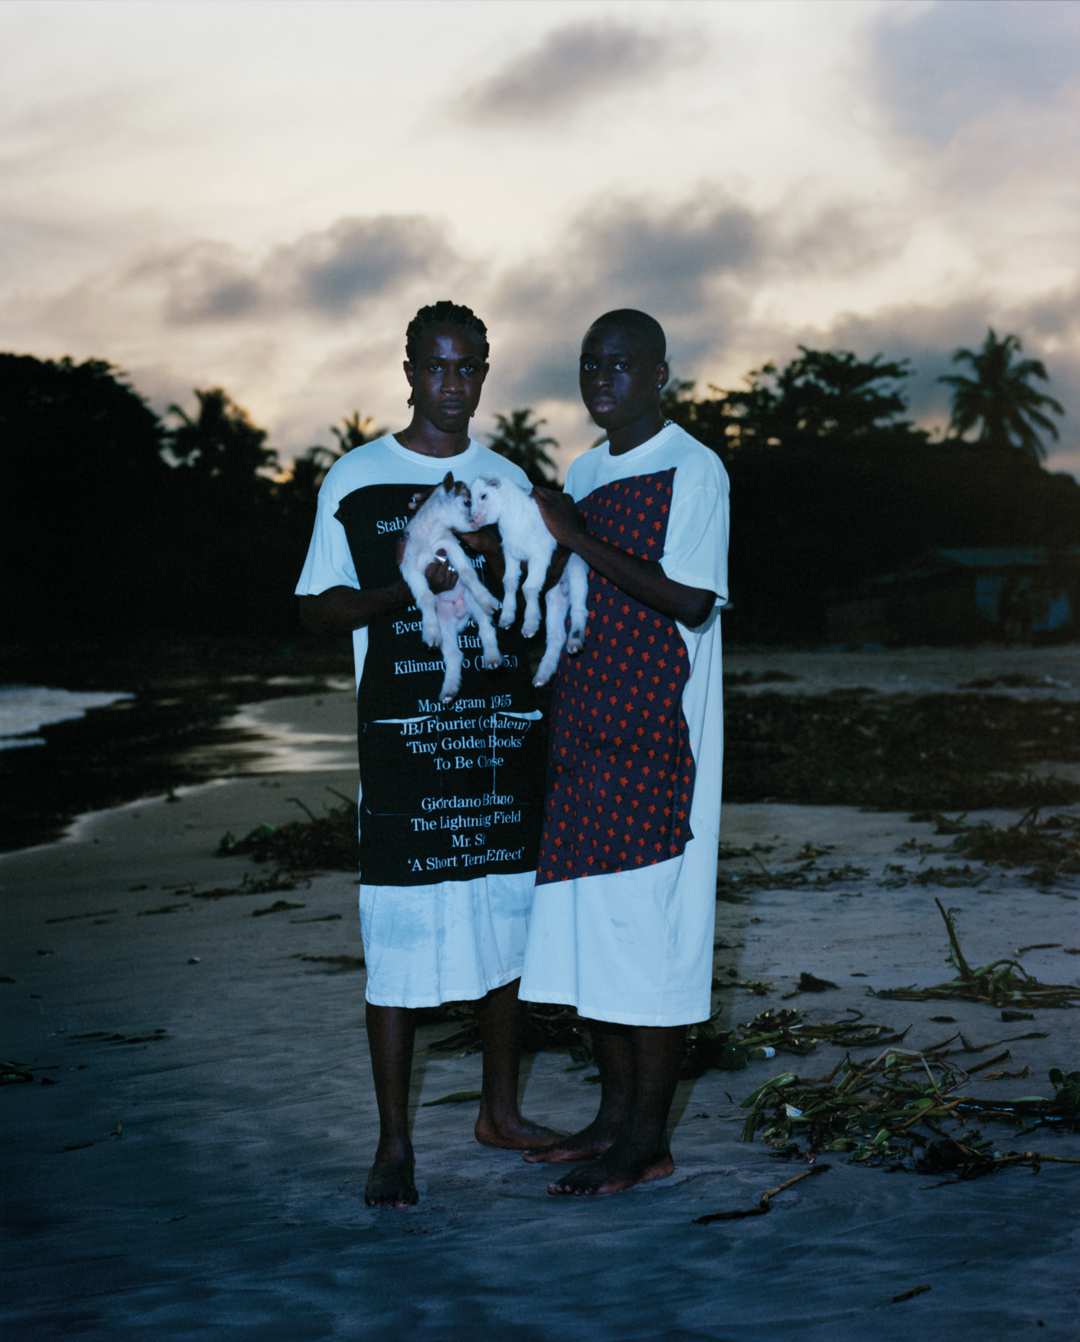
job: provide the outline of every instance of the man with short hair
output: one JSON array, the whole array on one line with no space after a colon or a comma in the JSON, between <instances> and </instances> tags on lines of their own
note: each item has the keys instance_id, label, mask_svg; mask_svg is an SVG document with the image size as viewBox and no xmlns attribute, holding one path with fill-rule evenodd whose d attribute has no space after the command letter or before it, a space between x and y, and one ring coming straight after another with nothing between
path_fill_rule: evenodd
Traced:
<instances>
[{"instance_id":1,"label":"man with short hair","mask_svg":"<svg viewBox=\"0 0 1080 1342\"><path fill-rule=\"evenodd\" d=\"M675 1169L665 1131L689 1024L710 1016L722 752L720 607L727 595L728 482L718 457L661 415L661 394L669 376L663 330L647 313L625 309L606 313L588 329L580 353L580 387L585 404L608 441L573 461L565 493L534 489L546 523L556 539L590 564L589 615L585 647L577 657L562 656L552 709L548 784L537 884L521 988L525 1000L569 1003L589 1022L601 1079L600 1107L594 1122L570 1137L524 1153L530 1163L584 1161L548 1187L553 1194L600 1194L670 1175Z\"/></svg>"},{"instance_id":2,"label":"man with short hair","mask_svg":"<svg viewBox=\"0 0 1080 1342\"><path fill-rule=\"evenodd\" d=\"M488 369L486 327L468 308L442 302L421 309L407 330L405 370L413 413L407 429L356 448L334 464L321 487L314 533L298 588L304 625L319 632L352 631L356 669L360 779L360 912L367 968L367 1027L380 1119L380 1139L364 1195L369 1206L404 1208L418 1201L407 1113L416 1010L454 1000L477 1000L483 1047L482 1097L474 1134L483 1144L512 1149L527 1148L557 1135L521 1117L517 1095L521 1034L517 987L534 884L543 772L538 709L519 630L502 634L504 668L485 671L475 631L461 634L466 653L460 694L450 706L438 703L444 662L421 641L421 618L397 566L401 538L415 493L439 484L448 470L467 483L483 472L500 471L527 487L525 473L468 436ZM478 576L486 582L499 546L480 532L461 537L477 553ZM425 570L434 592L450 591L458 577L444 555Z\"/></svg>"}]
</instances>

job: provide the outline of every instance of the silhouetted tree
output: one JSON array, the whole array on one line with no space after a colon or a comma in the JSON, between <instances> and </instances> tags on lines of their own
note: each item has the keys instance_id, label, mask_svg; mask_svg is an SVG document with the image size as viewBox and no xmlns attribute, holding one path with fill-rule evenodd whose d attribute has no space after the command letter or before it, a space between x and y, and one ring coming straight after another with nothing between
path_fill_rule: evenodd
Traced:
<instances>
[{"instance_id":1,"label":"silhouetted tree","mask_svg":"<svg viewBox=\"0 0 1080 1342\"><path fill-rule=\"evenodd\" d=\"M975 377L956 374L942 376L938 380L953 387L953 404L950 430L960 439L977 424L981 425L977 443L996 450L1016 449L1032 462L1040 462L1047 454L1040 435L1048 432L1055 440L1059 437L1056 425L1043 413L1044 409L1063 416L1063 407L1053 398L1034 389L1030 384L1033 378L1050 382L1044 365L1040 360L1024 359L1014 363L1014 355L1022 351L1022 343L1018 336L1009 333L1000 341L991 327L979 351L961 348L953 354L953 363L969 363Z\"/></svg>"},{"instance_id":2,"label":"silhouetted tree","mask_svg":"<svg viewBox=\"0 0 1080 1342\"><path fill-rule=\"evenodd\" d=\"M679 412L688 384L678 383L672 391L673 407L666 412L679 423L688 418L696 427L723 437L724 449L734 452L752 447L825 447L843 450L882 443L883 435L905 444L913 433L921 439L927 436L899 417L907 411L901 383L911 375L906 362L884 362L880 353L865 361L848 351L818 351L800 345L801 355L779 371L772 361L748 375L745 389L727 390L711 387L715 395L712 402L697 403L692 410Z\"/></svg>"},{"instance_id":3,"label":"silhouetted tree","mask_svg":"<svg viewBox=\"0 0 1080 1342\"><path fill-rule=\"evenodd\" d=\"M385 435L386 429L382 427L376 427L374 417L361 417L359 410L354 410L352 416L344 418L342 427L331 426L331 431L338 440L339 448L335 455L335 459L347 452Z\"/></svg>"},{"instance_id":4,"label":"silhouetted tree","mask_svg":"<svg viewBox=\"0 0 1080 1342\"><path fill-rule=\"evenodd\" d=\"M235 504L251 501L268 493L269 481L259 473L277 466L277 451L266 447L267 432L252 423L246 411L235 405L221 388L194 391L200 409L194 420L178 405L170 405L168 413L179 418L180 424L167 431L166 440L170 454L202 484L214 482L216 498Z\"/></svg>"},{"instance_id":5,"label":"silhouetted tree","mask_svg":"<svg viewBox=\"0 0 1080 1342\"><path fill-rule=\"evenodd\" d=\"M557 466L545 449L558 447L557 441L548 436L541 436L540 430L547 420L535 418L532 408L514 409L509 416L496 414L496 432L488 437L488 446L522 469L533 484L554 487L557 483Z\"/></svg>"},{"instance_id":6,"label":"silhouetted tree","mask_svg":"<svg viewBox=\"0 0 1080 1342\"><path fill-rule=\"evenodd\" d=\"M288 476L275 485L274 495L284 517L309 533L314 521L318 493L325 476L334 463L348 452L386 435L386 428L376 427L373 417L362 417L359 411L354 411L352 415L344 419L341 426L333 425L329 429L339 443L337 449L315 444L294 459Z\"/></svg>"},{"instance_id":7,"label":"silhouetted tree","mask_svg":"<svg viewBox=\"0 0 1080 1342\"><path fill-rule=\"evenodd\" d=\"M158 578L157 539L171 473L162 456L162 427L157 416L116 367L95 358L76 365L70 358L53 361L0 353L0 562L6 575L4 633L55 633L85 626L106 630L142 607Z\"/></svg>"}]
</instances>

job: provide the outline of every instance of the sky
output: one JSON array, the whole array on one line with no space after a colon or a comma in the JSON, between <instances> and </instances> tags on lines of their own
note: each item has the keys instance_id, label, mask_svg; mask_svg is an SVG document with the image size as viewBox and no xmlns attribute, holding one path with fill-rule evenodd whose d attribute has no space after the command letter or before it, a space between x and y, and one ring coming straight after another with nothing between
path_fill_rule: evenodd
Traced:
<instances>
[{"instance_id":1,"label":"sky","mask_svg":"<svg viewBox=\"0 0 1080 1342\"><path fill-rule=\"evenodd\" d=\"M393 429L407 423L403 330L419 306L445 297L472 307L489 326L492 366L473 433L485 438L496 413L531 405L560 443L562 465L596 439L575 388L579 341L592 318L616 306L645 308L666 327L674 376L707 386L739 387L749 370L796 356L799 345L911 360L911 414L939 433L948 421L948 390L937 383L958 347L977 348L990 328L1020 336L1025 356L1043 359L1066 414L1046 464L1080 476L1080 0L153 0L4 0L0 19L0 349L46 358L103 359L122 369L154 407L195 409L194 388L221 387L263 427L285 461L315 443L334 444L329 428L357 411Z\"/></svg>"}]
</instances>

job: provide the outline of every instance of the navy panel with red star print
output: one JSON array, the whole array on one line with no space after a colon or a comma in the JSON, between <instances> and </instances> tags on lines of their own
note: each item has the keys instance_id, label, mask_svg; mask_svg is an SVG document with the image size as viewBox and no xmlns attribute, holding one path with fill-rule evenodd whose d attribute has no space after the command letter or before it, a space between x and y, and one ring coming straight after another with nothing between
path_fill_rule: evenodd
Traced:
<instances>
[{"instance_id":1,"label":"navy panel with red star print","mask_svg":"<svg viewBox=\"0 0 1080 1342\"><path fill-rule=\"evenodd\" d=\"M562 657L552 708L547 799L536 883L540 884L640 868L679 856L692 836L689 819L696 770L680 699L690 671L686 648L674 622L634 600L597 573L589 571L589 621L584 649L577 657ZM675 468L651 475L630 477L596 489L578 504L591 532L638 557L658 561L663 554L675 474Z\"/></svg>"}]
</instances>

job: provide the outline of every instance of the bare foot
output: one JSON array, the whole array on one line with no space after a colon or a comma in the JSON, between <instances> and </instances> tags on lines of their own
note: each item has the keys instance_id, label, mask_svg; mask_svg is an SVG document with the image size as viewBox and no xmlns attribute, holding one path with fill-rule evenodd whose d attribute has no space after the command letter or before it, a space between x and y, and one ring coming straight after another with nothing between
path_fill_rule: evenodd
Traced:
<instances>
[{"instance_id":1,"label":"bare foot","mask_svg":"<svg viewBox=\"0 0 1080 1342\"><path fill-rule=\"evenodd\" d=\"M610 1130L595 1121L584 1129L572 1135L561 1137L552 1143L523 1151L523 1159L529 1163L562 1163L585 1160L598 1156L611 1147L618 1130Z\"/></svg>"},{"instance_id":2,"label":"bare foot","mask_svg":"<svg viewBox=\"0 0 1080 1342\"><path fill-rule=\"evenodd\" d=\"M512 1119L497 1122L482 1111L476 1122L474 1133L477 1141L487 1146L510 1150L523 1150L555 1141L564 1136L561 1132L530 1121L519 1115Z\"/></svg>"},{"instance_id":3,"label":"bare foot","mask_svg":"<svg viewBox=\"0 0 1080 1342\"><path fill-rule=\"evenodd\" d=\"M368 1207L404 1209L417 1204L419 1196L413 1181L414 1175L414 1159L411 1147L400 1147L384 1152L381 1145L368 1175L365 1193L365 1202Z\"/></svg>"},{"instance_id":4,"label":"bare foot","mask_svg":"<svg viewBox=\"0 0 1080 1342\"><path fill-rule=\"evenodd\" d=\"M618 1158L608 1152L585 1164L574 1168L559 1180L548 1186L548 1193L581 1196L615 1193L640 1183L668 1177L674 1172L675 1165L670 1153L664 1152L631 1158Z\"/></svg>"}]
</instances>

